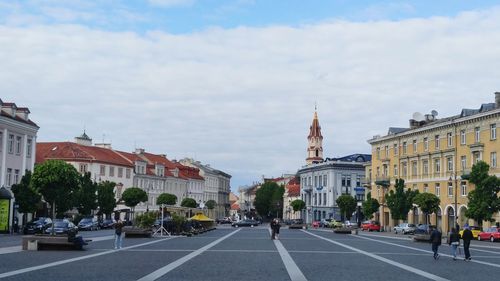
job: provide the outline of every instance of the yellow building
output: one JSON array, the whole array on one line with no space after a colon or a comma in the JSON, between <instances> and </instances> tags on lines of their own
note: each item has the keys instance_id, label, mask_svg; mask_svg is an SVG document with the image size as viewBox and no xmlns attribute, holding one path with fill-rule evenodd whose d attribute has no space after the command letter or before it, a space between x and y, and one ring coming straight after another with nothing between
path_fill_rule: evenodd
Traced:
<instances>
[{"instance_id":1,"label":"yellow building","mask_svg":"<svg viewBox=\"0 0 500 281\"><path fill-rule=\"evenodd\" d=\"M388 134L384 136L376 136L367 141L372 147L372 159L371 166L367 166L365 170L370 171L367 182L371 189L372 197L377 199L382 204L376 217L387 232L398 222L392 220L389 210L385 204L385 195L389 190L394 188L395 179L400 178L404 179L406 188L417 189L421 192L428 192L437 195L441 201L440 211L432 215L430 223L438 226L444 231L448 231L454 224L455 210L457 210L457 222L462 227L466 222L470 225L477 225L478 223L465 217L468 202L467 194L475 187L467 181L460 179L462 175L470 173L472 165L481 160L490 165L490 173L500 177L500 171L497 158L500 151L500 142L497 129L500 123L500 92L496 92L495 97L495 103L482 104L479 109L463 109L459 115L437 119L437 111L424 115L417 113L413 114L413 118L409 120L409 128L389 128ZM408 223L425 223L425 217L416 206L408 213ZM500 214L496 214L496 222L500 221Z\"/></svg>"}]
</instances>

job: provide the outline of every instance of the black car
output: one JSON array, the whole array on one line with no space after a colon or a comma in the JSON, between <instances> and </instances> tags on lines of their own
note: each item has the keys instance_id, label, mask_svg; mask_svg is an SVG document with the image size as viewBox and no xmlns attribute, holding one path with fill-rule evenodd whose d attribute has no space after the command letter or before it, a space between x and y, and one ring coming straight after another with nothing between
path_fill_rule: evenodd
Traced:
<instances>
[{"instance_id":1,"label":"black car","mask_svg":"<svg viewBox=\"0 0 500 281\"><path fill-rule=\"evenodd\" d=\"M63 220L56 220L54 223L53 228L52 226L48 227L45 231L46 234L67 235L71 232L72 233L76 234L78 231L78 227L77 227L71 222L65 219Z\"/></svg>"},{"instance_id":2,"label":"black car","mask_svg":"<svg viewBox=\"0 0 500 281\"><path fill-rule=\"evenodd\" d=\"M245 219L237 222L233 222L232 225L232 227L251 227L258 226L259 224L259 222L255 220L251 219Z\"/></svg>"},{"instance_id":3,"label":"black car","mask_svg":"<svg viewBox=\"0 0 500 281\"><path fill-rule=\"evenodd\" d=\"M116 222L112 219L105 219L99 223L100 228L103 229L109 229L113 228Z\"/></svg>"},{"instance_id":4,"label":"black car","mask_svg":"<svg viewBox=\"0 0 500 281\"><path fill-rule=\"evenodd\" d=\"M232 220L230 218L224 217L226 218L218 219L217 222L219 224L232 224Z\"/></svg>"},{"instance_id":5,"label":"black car","mask_svg":"<svg viewBox=\"0 0 500 281\"><path fill-rule=\"evenodd\" d=\"M27 234L44 233L45 229L47 229L47 227L51 226L52 222L53 221L49 218L45 217L38 217L29 222L24 226L23 230L23 234Z\"/></svg>"},{"instance_id":6,"label":"black car","mask_svg":"<svg viewBox=\"0 0 500 281\"><path fill-rule=\"evenodd\" d=\"M90 230L90 231L99 229L99 225L97 219L92 217L87 217L89 218L83 218L78 224L78 229L81 230Z\"/></svg>"}]
</instances>

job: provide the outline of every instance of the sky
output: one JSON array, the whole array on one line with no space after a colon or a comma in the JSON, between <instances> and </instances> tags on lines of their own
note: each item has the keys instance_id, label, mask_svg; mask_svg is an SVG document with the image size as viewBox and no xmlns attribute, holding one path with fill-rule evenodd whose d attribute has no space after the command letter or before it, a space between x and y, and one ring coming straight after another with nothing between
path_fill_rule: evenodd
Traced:
<instances>
[{"instance_id":1,"label":"sky","mask_svg":"<svg viewBox=\"0 0 500 281\"><path fill-rule=\"evenodd\" d=\"M367 141L375 135L385 135L389 127L405 127L414 112L428 113L436 109L439 118L459 114L462 108L478 108L483 103L494 102L494 92L500 91L500 4L496 1L380 1L219 0L106 0L100 1L52 0L13 1L0 0L0 99L31 109L31 119L39 125L38 141L70 141L84 131L97 142L111 142L114 149L128 152L141 147L150 153L166 154L169 159L193 158L231 175L232 190L263 180L261 176L272 177L293 173L305 165L307 138L316 105L323 136L324 156L330 158L372 151Z\"/></svg>"}]
</instances>

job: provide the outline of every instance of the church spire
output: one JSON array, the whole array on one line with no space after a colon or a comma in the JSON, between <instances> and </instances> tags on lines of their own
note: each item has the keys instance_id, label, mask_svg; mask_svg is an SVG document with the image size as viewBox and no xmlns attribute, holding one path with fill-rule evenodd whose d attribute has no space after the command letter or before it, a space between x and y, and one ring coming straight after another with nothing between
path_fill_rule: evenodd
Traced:
<instances>
[{"instance_id":1,"label":"church spire","mask_svg":"<svg viewBox=\"0 0 500 281\"><path fill-rule=\"evenodd\" d=\"M308 149L307 147L308 156L306 159L306 163L309 164L322 161L323 159L323 152L322 143L323 137L321 133L321 127L319 124L317 113L317 107L315 104L315 110L313 119L312 124L310 127L310 132L308 136Z\"/></svg>"}]
</instances>

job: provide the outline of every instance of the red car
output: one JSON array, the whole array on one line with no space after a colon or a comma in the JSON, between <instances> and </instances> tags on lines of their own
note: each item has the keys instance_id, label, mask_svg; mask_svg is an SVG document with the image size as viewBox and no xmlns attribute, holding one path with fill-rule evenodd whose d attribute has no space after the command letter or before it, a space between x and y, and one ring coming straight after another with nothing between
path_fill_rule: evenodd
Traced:
<instances>
[{"instance_id":1,"label":"red car","mask_svg":"<svg viewBox=\"0 0 500 281\"><path fill-rule=\"evenodd\" d=\"M313 229L314 228L318 228L320 226L320 222L318 221L313 221L312 224Z\"/></svg>"},{"instance_id":2,"label":"red car","mask_svg":"<svg viewBox=\"0 0 500 281\"><path fill-rule=\"evenodd\" d=\"M491 227L486 230L486 231L478 233L478 240L489 240L492 242L494 242L496 240L500 240L500 229L496 227Z\"/></svg>"},{"instance_id":3,"label":"red car","mask_svg":"<svg viewBox=\"0 0 500 281\"><path fill-rule=\"evenodd\" d=\"M362 230L374 231L378 231L380 232L381 227L379 222L377 221L370 221L370 222L362 224Z\"/></svg>"}]
</instances>

